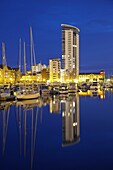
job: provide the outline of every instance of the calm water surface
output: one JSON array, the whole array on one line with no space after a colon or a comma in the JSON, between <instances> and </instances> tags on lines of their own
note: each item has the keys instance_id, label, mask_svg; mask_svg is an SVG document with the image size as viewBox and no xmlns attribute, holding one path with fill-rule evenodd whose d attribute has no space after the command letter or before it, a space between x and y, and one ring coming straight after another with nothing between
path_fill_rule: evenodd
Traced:
<instances>
[{"instance_id":1,"label":"calm water surface","mask_svg":"<svg viewBox=\"0 0 113 170\"><path fill-rule=\"evenodd\" d=\"M1 102L0 107L1 108L0 113L0 170L32 170L54 170L52 169L60 170L105 170L113 170L113 94L109 92L105 92L105 94L98 96L93 97L87 96L81 96L77 94L76 96L70 96L50 97L36 100L19 102L5 102L7 103Z\"/></svg>"}]
</instances>

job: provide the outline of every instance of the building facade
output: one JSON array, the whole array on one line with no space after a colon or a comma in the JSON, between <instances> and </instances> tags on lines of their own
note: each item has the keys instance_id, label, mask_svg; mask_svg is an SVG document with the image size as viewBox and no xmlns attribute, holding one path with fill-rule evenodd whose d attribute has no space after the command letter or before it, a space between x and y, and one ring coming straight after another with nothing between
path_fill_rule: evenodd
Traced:
<instances>
[{"instance_id":1,"label":"building facade","mask_svg":"<svg viewBox=\"0 0 113 170\"><path fill-rule=\"evenodd\" d=\"M41 72L42 78L42 82L47 82L49 79L49 67L44 68Z\"/></svg>"},{"instance_id":2,"label":"building facade","mask_svg":"<svg viewBox=\"0 0 113 170\"><path fill-rule=\"evenodd\" d=\"M43 67L41 63L40 63L36 65L32 65L32 73L36 73L41 72Z\"/></svg>"},{"instance_id":3,"label":"building facade","mask_svg":"<svg viewBox=\"0 0 113 170\"><path fill-rule=\"evenodd\" d=\"M73 26L65 24L61 24L62 28L62 69L65 69L69 71L69 72L73 72L74 74L74 78L78 78L79 74L79 34L80 30L77 28Z\"/></svg>"},{"instance_id":4,"label":"building facade","mask_svg":"<svg viewBox=\"0 0 113 170\"><path fill-rule=\"evenodd\" d=\"M100 83L104 83L105 77L105 73L102 69L100 72L94 73L80 73L79 76L79 83L83 83L84 82L89 83L96 82Z\"/></svg>"},{"instance_id":5,"label":"building facade","mask_svg":"<svg viewBox=\"0 0 113 170\"><path fill-rule=\"evenodd\" d=\"M20 72L19 68L12 68L6 65L0 65L0 84L5 84L3 85L8 84L15 84L20 81L21 76L21 72Z\"/></svg>"},{"instance_id":6,"label":"building facade","mask_svg":"<svg viewBox=\"0 0 113 170\"><path fill-rule=\"evenodd\" d=\"M50 77L50 82L59 82L60 80L60 75L61 63L59 58L53 58L55 59L50 59L49 61L49 65L50 71L49 69L50 75L49 73Z\"/></svg>"}]
</instances>

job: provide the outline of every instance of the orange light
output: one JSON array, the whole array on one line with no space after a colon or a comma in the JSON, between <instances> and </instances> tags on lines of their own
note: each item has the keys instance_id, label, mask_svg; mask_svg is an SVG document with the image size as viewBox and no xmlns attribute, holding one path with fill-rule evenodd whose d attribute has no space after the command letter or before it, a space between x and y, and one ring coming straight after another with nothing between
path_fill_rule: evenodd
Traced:
<instances>
[{"instance_id":1,"label":"orange light","mask_svg":"<svg viewBox=\"0 0 113 170\"><path fill-rule=\"evenodd\" d=\"M103 75L104 75L104 71L101 71L100 74Z\"/></svg>"}]
</instances>

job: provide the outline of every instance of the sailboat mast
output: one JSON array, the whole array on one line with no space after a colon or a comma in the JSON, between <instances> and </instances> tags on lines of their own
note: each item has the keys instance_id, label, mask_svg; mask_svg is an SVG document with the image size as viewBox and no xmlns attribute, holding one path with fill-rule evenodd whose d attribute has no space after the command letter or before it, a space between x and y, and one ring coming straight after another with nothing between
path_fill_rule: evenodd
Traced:
<instances>
[{"instance_id":1,"label":"sailboat mast","mask_svg":"<svg viewBox=\"0 0 113 170\"><path fill-rule=\"evenodd\" d=\"M5 43L2 42L2 62L3 66L8 64L6 62L5 47Z\"/></svg>"},{"instance_id":2,"label":"sailboat mast","mask_svg":"<svg viewBox=\"0 0 113 170\"><path fill-rule=\"evenodd\" d=\"M5 47L5 43L2 42L2 59L3 71L3 85L5 82L5 71L4 66L6 66L7 65L6 60Z\"/></svg>"},{"instance_id":3,"label":"sailboat mast","mask_svg":"<svg viewBox=\"0 0 113 170\"><path fill-rule=\"evenodd\" d=\"M19 68L21 72L21 37L19 40Z\"/></svg>"},{"instance_id":4,"label":"sailboat mast","mask_svg":"<svg viewBox=\"0 0 113 170\"><path fill-rule=\"evenodd\" d=\"M36 66L36 58L34 46L34 42L32 38L33 44L33 53L34 59L33 57L34 61L34 65Z\"/></svg>"},{"instance_id":5,"label":"sailboat mast","mask_svg":"<svg viewBox=\"0 0 113 170\"><path fill-rule=\"evenodd\" d=\"M33 62L32 51L33 47L32 36L32 27L30 25L30 45L31 49L30 47L31 57L31 71L32 69Z\"/></svg>"},{"instance_id":6,"label":"sailboat mast","mask_svg":"<svg viewBox=\"0 0 113 170\"><path fill-rule=\"evenodd\" d=\"M26 75L26 46L24 41L24 72Z\"/></svg>"},{"instance_id":7,"label":"sailboat mast","mask_svg":"<svg viewBox=\"0 0 113 170\"><path fill-rule=\"evenodd\" d=\"M30 40L31 54L31 68L33 64L34 65L36 66L36 58L34 46L33 35L32 31L32 27L30 27Z\"/></svg>"}]
</instances>

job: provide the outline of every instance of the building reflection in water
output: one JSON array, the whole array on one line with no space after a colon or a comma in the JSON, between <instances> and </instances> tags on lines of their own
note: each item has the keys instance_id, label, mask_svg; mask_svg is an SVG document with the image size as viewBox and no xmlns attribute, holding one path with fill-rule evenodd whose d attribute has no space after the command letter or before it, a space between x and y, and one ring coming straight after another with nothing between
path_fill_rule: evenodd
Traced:
<instances>
[{"instance_id":1,"label":"building reflection in water","mask_svg":"<svg viewBox=\"0 0 113 170\"><path fill-rule=\"evenodd\" d=\"M96 89L92 90L85 90L83 89L79 91L79 96L86 96L95 97L99 97L101 99L105 99L105 90L99 90L101 89L95 90Z\"/></svg>"},{"instance_id":2,"label":"building reflection in water","mask_svg":"<svg viewBox=\"0 0 113 170\"><path fill-rule=\"evenodd\" d=\"M61 108L60 107L60 102L59 98L54 96L55 97L51 97L50 100L50 113L60 113Z\"/></svg>"},{"instance_id":3,"label":"building reflection in water","mask_svg":"<svg viewBox=\"0 0 113 170\"><path fill-rule=\"evenodd\" d=\"M1 122L2 121L1 125L2 125L1 131L2 135L2 152L4 156L5 147L7 138L8 129L8 125L10 113L10 106L14 105L15 103L16 107L16 114L14 112L14 115L16 115L16 120L18 129L19 138L20 152L20 156L24 155L24 157L29 156L25 153L28 153L27 150L30 149L30 169L32 169L33 165L34 154L35 150L37 130L37 126L41 124L42 120L43 108L44 106L49 105L50 113L61 113L62 117L62 146L70 146L79 142L80 140L80 120L79 99L79 95L84 95L84 91L83 93L77 93L76 95L68 96L56 96L50 97L50 96L42 98L32 100L28 100L16 102L0 102L0 111L2 112L1 116L2 116ZM98 98L102 99L106 98L105 97L105 94L106 93L102 92L96 95L97 96L103 96ZM86 94L89 95L90 93ZM27 146L31 145L30 146L30 147Z\"/></svg>"},{"instance_id":4,"label":"building reflection in water","mask_svg":"<svg viewBox=\"0 0 113 170\"><path fill-rule=\"evenodd\" d=\"M62 116L62 146L68 146L72 144L74 144L78 142L79 142L80 138L80 123L79 106L79 97L77 93L75 96L71 96L65 99L61 100Z\"/></svg>"}]
</instances>

